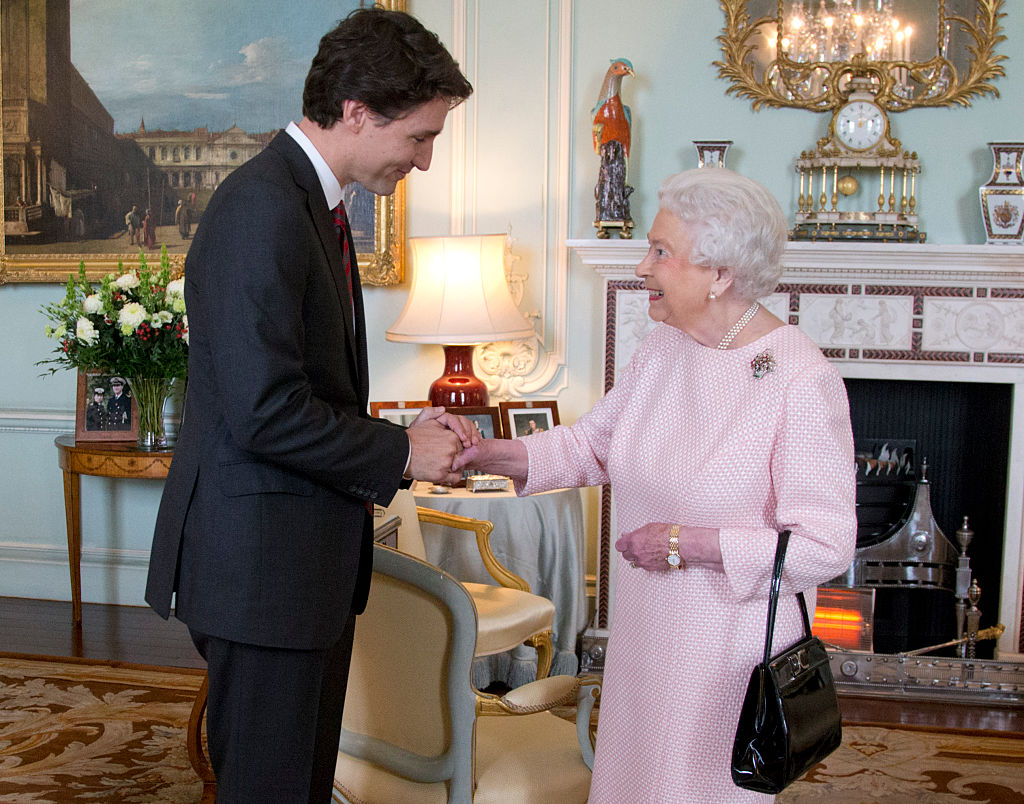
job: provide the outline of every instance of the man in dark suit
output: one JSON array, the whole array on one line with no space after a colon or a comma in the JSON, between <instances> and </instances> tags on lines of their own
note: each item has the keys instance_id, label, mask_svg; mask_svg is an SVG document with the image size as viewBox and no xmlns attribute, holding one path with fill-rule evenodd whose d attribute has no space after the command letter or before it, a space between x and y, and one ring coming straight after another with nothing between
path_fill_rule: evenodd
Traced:
<instances>
[{"instance_id":1,"label":"man in dark suit","mask_svg":"<svg viewBox=\"0 0 1024 804\"><path fill-rule=\"evenodd\" d=\"M346 184L355 180L376 194L387 195L412 168L426 169L449 110L473 91L439 40L409 15L374 8L356 11L323 38L306 80L301 123L289 125L264 151L232 173L214 194L193 239L185 270L190 339L189 385L182 426L159 511L153 544L146 600L165 619L173 603L209 666L208 745L218 783L217 802L326 802L330 799L355 617L365 606L372 560L371 503L386 504L410 478L453 483L460 477L450 469L456 454L477 440L469 421L430 407L407 429L367 416L368 379L363 307L354 250L341 210L331 216Z\"/></svg>"}]
</instances>

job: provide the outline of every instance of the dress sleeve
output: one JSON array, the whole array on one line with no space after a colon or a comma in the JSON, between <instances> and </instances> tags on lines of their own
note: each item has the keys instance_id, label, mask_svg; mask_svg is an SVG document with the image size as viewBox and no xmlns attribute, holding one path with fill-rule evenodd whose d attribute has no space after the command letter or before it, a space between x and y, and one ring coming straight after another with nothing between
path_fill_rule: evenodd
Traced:
<instances>
[{"instance_id":1,"label":"dress sleeve","mask_svg":"<svg viewBox=\"0 0 1024 804\"><path fill-rule=\"evenodd\" d=\"M770 460L771 483L775 498L776 530L791 530L782 585L783 595L810 589L843 573L853 560L856 540L855 484L855 461L847 395L841 379L830 363L817 363L790 384ZM775 532L736 528L722 528L719 535L726 574L736 595L743 597L767 596L776 544Z\"/></svg>"},{"instance_id":2,"label":"dress sleeve","mask_svg":"<svg viewBox=\"0 0 1024 804\"><path fill-rule=\"evenodd\" d=\"M562 426L521 439L527 448L528 460L528 473L525 482L515 482L517 495L522 496L555 489L601 485L608 482L607 457L610 442L617 422L633 393L639 368L645 359L646 341L639 348L627 367L620 373L613 388L571 426Z\"/></svg>"}]
</instances>

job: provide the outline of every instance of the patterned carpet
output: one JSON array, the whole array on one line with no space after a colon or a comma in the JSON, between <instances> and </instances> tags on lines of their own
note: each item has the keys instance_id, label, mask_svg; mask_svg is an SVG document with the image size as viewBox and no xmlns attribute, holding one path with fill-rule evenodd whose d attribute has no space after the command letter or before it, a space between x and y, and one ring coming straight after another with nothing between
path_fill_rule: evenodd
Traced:
<instances>
[{"instance_id":1,"label":"patterned carpet","mask_svg":"<svg viewBox=\"0 0 1024 804\"><path fill-rule=\"evenodd\" d=\"M994 736L992 732L977 734L901 729L864 725L844 725L843 744L829 757L776 798L778 804L806 804L826 801L830 804L904 804L908 802L990 802L994 804L1018 804L1024 800L1024 738L1020 735Z\"/></svg>"},{"instance_id":2,"label":"patterned carpet","mask_svg":"<svg viewBox=\"0 0 1024 804\"><path fill-rule=\"evenodd\" d=\"M0 801L4 804L63 804L67 802L146 802L150 804L189 804L200 800L202 785L189 764L184 736L192 704L202 680L202 672L88 662L36 660L0 657Z\"/></svg>"},{"instance_id":3,"label":"patterned carpet","mask_svg":"<svg viewBox=\"0 0 1024 804\"><path fill-rule=\"evenodd\" d=\"M203 677L199 671L106 664L81 660L50 661L0 656L0 804L63 804L67 802L145 802L149 804L192 804L199 801L203 787L188 763L184 733L193 700ZM842 747L776 799L782 804L903 804L907 802L990 802L996 804L1024 801L1024 738L1020 735L968 734L847 724Z\"/></svg>"}]
</instances>

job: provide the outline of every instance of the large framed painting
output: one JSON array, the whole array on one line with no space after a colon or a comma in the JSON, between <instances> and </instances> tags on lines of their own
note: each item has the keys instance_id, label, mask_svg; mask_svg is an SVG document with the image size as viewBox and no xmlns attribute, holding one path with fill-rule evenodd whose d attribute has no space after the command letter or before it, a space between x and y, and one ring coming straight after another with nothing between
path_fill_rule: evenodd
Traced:
<instances>
[{"instance_id":1,"label":"large framed painting","mask_svg":"<svg viewBox=\"0 0 1024 804\"><path fill-rule=\"evenodd\" d=\"M165 246L175 267L182 270L192 235L214 190L235 169L261 150L290 120L299 121L304 78L323 34L345 15L370 0L305 0L301 13L282 13L278 0L248 0L244 3L202 0L127 4L119 0L4 0L0 10L0 102L2 106L0 204L5 224L0 241L0 282L62 282L84 262L89 279L97 280L118 267L136 265L142 252L153 263ZM385 286L401 283L404 275L404 181L391 197L378 197L356 184L344 188L363 284ZM404 11L406 0L383 0L383 6Z\"/></svg>"}]
</instances>

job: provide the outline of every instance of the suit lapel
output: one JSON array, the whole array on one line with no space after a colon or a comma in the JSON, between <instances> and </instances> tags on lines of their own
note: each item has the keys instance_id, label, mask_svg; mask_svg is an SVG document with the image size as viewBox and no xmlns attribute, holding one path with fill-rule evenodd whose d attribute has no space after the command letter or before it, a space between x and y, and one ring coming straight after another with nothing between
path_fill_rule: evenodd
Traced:
<instances>
[{"instance_id":1,"label":"suit lapel","mask_svg":"<svg viewBox=\"0 0 1024 804\"><path fill-rule=\"evenodd\" d=\"M335 291L342 313L346 334L346 350L353 376L356 380L361 402L364 409L368 398L367 352L362 302L355 249L349 233L350 251L353 261L353 291L350 299L340 246L331 211L327 208L322 187L315 170L300 146L283 130L274 138L269 147L277 148L292 168L292 174L298 186L305 190L307 197L307 208L312 219L332 277Z\"/></svg>"}]
</instances>

